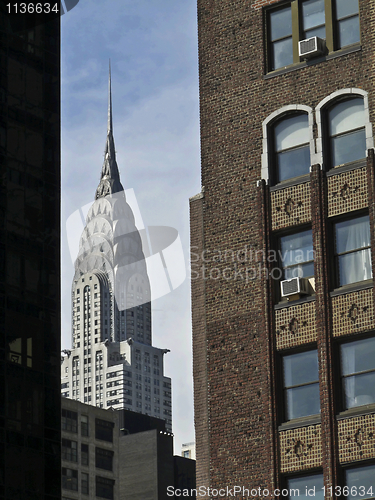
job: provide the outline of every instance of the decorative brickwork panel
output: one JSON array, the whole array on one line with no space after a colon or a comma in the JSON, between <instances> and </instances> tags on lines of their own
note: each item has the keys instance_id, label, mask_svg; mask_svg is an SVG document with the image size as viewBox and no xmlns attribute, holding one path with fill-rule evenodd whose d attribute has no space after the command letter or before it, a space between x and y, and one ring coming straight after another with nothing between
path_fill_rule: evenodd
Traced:
<instances>
[{"instance_id":1,"label":"decorative brickwork panel","mask_svg":"<svg viewBox=\"0 0 375 500\"><path fill-rule=\"evenodd\" d=\"M333 336L338 336L347 335L368 330L373 329L374 325L373 320L374 316L373 305L373 289L367 289L360 291L351 293L332 298L332 314Z\"/></svg>"},{"instance_id":2,"label":"decorative brickwork panel","mask_svg":"<svg viewBox=\"0 0 375 500\"><path fill-rule=\"evenodd\" d=\"M327 178L328 188L328 216L330 217L339 215L344 213L361 209L368 206L367 183L366 167L361 169L357 169L337 175L331 176Z\"/></svg>"},{"instance_id":3,"label":"decorative brickwork panel","mask_svg":"<svg viewBox=\"0 0 375 500\"><path fill-rule=\"evenodd\" d=\"M275 311L276 346L280 350L308 343L315 342L317 337L316 330L315 301L293 306L283 308Z\"/></svg>"},{"instance_id":4,"label":"decorative brickwork panel","mask_svg":"<svg viewBox=\"0 0 375 500\"><path fill-rule=\"evenodd\" d=\"M371 414L354 418L342 420L338 422L339 450L339 458L340 462L350 462L356 460L361 460L375 458L375 414Z\"/></svg>"},{"instance_id":5,"label":"decorative brickwork panel","mask_svg":"<svg viewBox=\"0 0 375 500\"><path fill-rule=\"evenodd\" d=\"M315 426L303 427L281 432L279 433L280 441L281 469L281 473L298 471L322 466L321 430L320 424Z\"/></svg>"},{"instance_id":6,"label":"decorative brickwork panel","mask_svg":"<svg viewBox=\"0 0 375 500\"><path fill-rule=\"evenodd\" d=\"M272 225L272 229L275 230L308 222L311 220L310 187L309 182L271 192Z\"/></svg>"}]
</instances>

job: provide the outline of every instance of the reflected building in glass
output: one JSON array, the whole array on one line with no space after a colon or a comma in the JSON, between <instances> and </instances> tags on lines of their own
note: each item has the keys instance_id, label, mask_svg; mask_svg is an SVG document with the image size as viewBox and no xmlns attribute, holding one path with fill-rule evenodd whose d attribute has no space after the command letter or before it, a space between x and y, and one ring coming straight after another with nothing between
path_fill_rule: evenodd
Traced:
<instances>
[{"instance_id":1,"label":"reflected building in glass","mask_svg":"<svg viewBox=\"0 0 375 500\"><path fill-rule=\"evenodd\" d=\"M33 499L58 500L61 496L61 464L60 327L60 19L33 27L23 25L25 18L14 21L6 16L4 3L1 8L0 23L0 161L1 168L0 189L0 451L0 499L15 500Z\"/></svg>"}]
</instances>

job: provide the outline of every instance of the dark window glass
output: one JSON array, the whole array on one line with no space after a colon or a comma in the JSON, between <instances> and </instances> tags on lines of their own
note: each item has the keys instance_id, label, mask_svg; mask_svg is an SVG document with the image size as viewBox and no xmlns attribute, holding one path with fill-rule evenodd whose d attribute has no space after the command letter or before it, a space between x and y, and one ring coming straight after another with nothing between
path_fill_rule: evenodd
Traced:
<instances>
[{"instance_id":1,"label":"dark window glass","mask_svg":"<svg viewBox=\"0 0 375 500\"><path fill-rule=\"evenodd\" d=\"M329 122L330 149L331 157L331 166L334 167L353 161L365 158L366 154L365 114L364 107L364 103L362 98L356 98L340 102L329 110L329 114L328 118Z\"/></svg>"},{"instance_id":2,"label":"dark window glass","mask_svg":"<svg viewBox=\"0 0 375 500\"><path fill-rule=\"evenodd\" d=\"M306 231L284 236L280 238L280 253L281 267L283 271L283 279L290 279L296 277L310 277L314 276L314 257L312 235L312 230L306 230Z\"/></svg>"},{"instance_id":3,"label":"dark window glass","mask_svg":"<svg viewBox=\"0 0 375 500\"><path fill-rule=\"evenodd\" d=\"M88 416L84 415L81 415L81 435L86 437L89 436L88 421Z\"/></svg>"},{"instance_id":4,"label":"dark window glass","mask_svg":"<svg viewBox=\"0 0 375 500\"><path fill-rule=\"evenodd\" d=\"M81 472L81 493L84 494L89 494L89 475L86 473Z\"/></svg>"},{"instance_id":5,"label":"dark window glass","mask_svg":"<svg viewBox=\"0 0 375 500\"><path fill-rule=\"evenodd\" d=\"M335 0L336 13L337 27L336 25L337 37L337 47L340 48L356 43L360 42L359 12L358 0Z\"/></svg>"},{"instance_id":6,"label":"dark window glass","mask_svg":"<svg viewBox=\"0 0 375 500\"><path fill-rule=\"evenodd\" d=\"M78 491L78 471L67 468L62 468L62 488L75 491Z\"/></svg>"},{"instance_id":7,"label":"dark window glass","mask_svg":"<svg viewBox=\"0 0 375 500\"><path fill-rule=\"evenodd\" d=\"M77 443L78 442L65 439L62 439L62 459L70 461L77 462Z\"/></svg>"},{"instance_id":8,"label":"dark window glass","mask_svg":"<svg viewBox=\"0 0 375 500\"><path fill-rule=\"evenodd\" d=\"M274 125L274 149L276 168L276 182L280 182L288 179L309 173L310 169L310 161L309 134L308 117L306 113L285 118Z\"/></svg>"},{"instance_id":9,"label":"dark window glass","mask_svg":"<svg viewBox=\"0 0 375 500\"><path fill-rule=\"evenodd\" d=\"M303 34L303 38L305 39L316 36L324 39L326 38L325 27L325 7L324 0L304 0L301 5L302 16Z\"/></svg>"},{"instance_id":10,"label":"dark window glass","mask_svg":"<svg viewBox=\"0 0 375 500\"><path fill-rule=\"evenodd\" d=\"M81 464L84 465L88 465L89 463L89 448L87 444L81 444Z\"/></svg>"},{"instance_id":11,"label":"dark window glass","mask_svg":"<svg viewBox=\"0 0 375 500\"><path fill-rule=\"evenodd\" d=\"M320 406L318 364L317 350L305 352L284 356L283 361L283 374L286 416L286 420L290 420L320 413Z\"/></svg>"},{"instance_id":12,"label":"dark window glass","mask_svg":"<svg viewBox=\"0 0 375 500\"><path fill-rule=\"evenodd\" d=\"M301 476L294 478L289 478L287 481L288 489L290 493L289 498L293 498L297 497L301 500L305 500L313 498L316 500L324 500L323 487L324 486L323 479L323 474L313 474L315 475Z\"/></svg>"},{"instance_id":13,"label":"dark window glass","mask_svg":"<svg viewBox=\"0 0 375 500\"><path fill-rule=\"evenodd\" d=\"M77 433L77 421L78 417L77 413L69 410L62 409L62 415L61 426L62 430L68 431L72 432Z\"/></svg>"},{"instance_id":14,"label":"dark window glass","mask_svg":"<svg viewBox=\"0 0 375 500\"><path fill-rule=\"evenodd\" d=\"M114 425L112 422L99 419L95 419L95 435L96 439L102 440L110 442L113 442L113 429Z\"/></svg>"},{"instance_id":15,"label":"dark window glass","mask_svg":"<svg viewBox=\"0 0 375 500\"><path fill-rule=\"evenodd\" d=\"M95 467L111 471L113 470L113 453L112 451L99 448L96 448L96 454Z\"/></svg>"},{"instance_id":16,"label":"dark window glass","mask_svg":"<svg viewBox=\"0 0 375 500\"><path fill-rule=\"evenodd\" d=\"M347 409L354 407L375 403L375 338L367 338L369 339L360 340L348 343L342 344L340 348L341 354L341 367L343 384L344 400L344 408Z\"/></svg>"},{"instance_id":17,"label":"dark window glass","mask_svg":"<svg viewBox=\"0 0 375 500\"><path fill-rule=\"evenodd\" d=\"M292 25L291 7L290 5L281 9L271 12L269 16L270 32L271 64L271 70L272 70L287 66L293 63Z\"/></svg>"},{"instance_id":18,"label":"dark window glass","mask_svg":"<svg viewBox=\"0 0 375 500\"><path fill-rule=\"evenodd\" d=\"M114 481L109 479L97 476L96 477L96 496L102 498L108 499L109 500L113 500L114 498Z\"/></svg>"},{"instance_id":19,"label":"dark window glass","mask_svg":"<svg viewBox=\"0 0 375 500\"><path fill-rule=\"evenodd\" d=\"M358 498L367 499L375 497L375 465L373 464L367 466L348 469L345 472L346 480L346 484L349 488L349 494L347 497L348 500L357 500Z\"/></svg>"},{"instance_id":20,"label":"dark window glass","mask_svg":"<svg viewBox=\"0 0 375 500\"><path fill-rule=\"evenodd\" d=\"M369 216L364 216L348 220L335 224L335 256L338 279L338 286L341 286L365 280L371 279L372 277Z\"/></svg>"}]
</instances>

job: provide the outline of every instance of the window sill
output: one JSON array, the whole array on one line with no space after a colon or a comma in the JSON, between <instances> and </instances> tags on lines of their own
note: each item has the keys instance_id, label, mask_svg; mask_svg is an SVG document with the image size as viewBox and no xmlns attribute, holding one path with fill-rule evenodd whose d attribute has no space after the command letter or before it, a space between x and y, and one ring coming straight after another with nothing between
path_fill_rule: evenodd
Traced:
<instances>
[{"instance_id":1,"label":"window sill","mask_svg":"<svg viewBox=\"0 0 375 500\"><path fill-rule=\"evenodd\" d=\"M275 191L282 190L282 189L305 183L310 182L310 173L298 177L294 177L285 181L283 181L275 185L270 187L270 192Z\"/></svg>"},{"instance_id":2,"label":"window sill","mask_svg":"<svg viewBox=\"0 0 375 500\"><path fill-rule=\"evenodd\" d=\"M336 175L353 170L362 168L366 166L367 162L366 158L358 160L342 165L343 166L334 167L327 171L326 176L328 177Z\"/></svg>"},{"instance_id":3,"label":"window sill","mask_svg":"<svg viewBox=\"0 0 375 500\"><path fill-rule=\"evenodd\" d=\"M313 425L320 424L321 422L321 415L319 414L320 415L315 415L311 416L303 417L296 419L291 420L280 425L278 428L279 431L284 431L302 427L305 427Z\"/></svg>"},{"instance_id":4,"label":"window sill","mask_svg":"<svg viewBox=\"0 0 375 500\"><path fill-rule=\"evenodd\" d=\"M364 405L349 409L339 413L336 417L337 421L351 418L363 415L371 414L375 413L375 404L373 403L374 404Z\"/></svg>"},{"instance_id":5,"label":"window sill","mask_svg":"<svg viewBox=\"0 0 375 500\"><path fill-rule=\"evenodd\" d=\"M360 44L356 44L336 51L332 52L325 56L311 59L308 61L304 61L296 63L292 65L275 70L263 75L263 79L267 80L277 76L285 74L304 68L318 64L339 57L356 52L363 50Z\"/></svg>"},{"instance_id":6,"label":"window sill","mask_svg":"<svg viewBox=\"0 0 375 500\"><path fill-rule=\"evenodd\" d=\"M371 279L372 280L368 280L344 286L336 289L331 292L330 293L330 298L334 297L347 294L349 293L363 290L373 288L373 280Z\"/></svg>"},{"instance_id":7,"label":"window sill","mask_svg":"<svg viewBox=\"0 0 375 500\"><path fill-rule=\"evenodd\" d=\"M297 300L291 301L284 301L280 302L274 306L274 310L277 310L297 305L300 305L309 302L315 301L316 299L315 293L314 295L307 296Z\"/></svg>"}]
</instances>

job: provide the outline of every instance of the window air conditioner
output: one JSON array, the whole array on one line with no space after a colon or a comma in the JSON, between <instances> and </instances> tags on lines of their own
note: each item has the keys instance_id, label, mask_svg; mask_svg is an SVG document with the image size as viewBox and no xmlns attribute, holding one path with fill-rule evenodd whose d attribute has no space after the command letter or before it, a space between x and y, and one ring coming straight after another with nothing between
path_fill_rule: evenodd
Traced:
<instances>
[{"instance_id":1,"label":"window air conditioner","mask_svg":"<svg viewBox=\"0 0 375 500\"><path fill-rule=\"evenodd\" d=\"M299 56L303 58L303 59L307 59L322 55L325 53L326 44L324 39L315 36L304 40L299 41L298 45L299 49Z\"/></svg>"},{"instance_id":2,"label":"window air conditioner","mask_svg":"<svg viewBox=\"0 0 375 500\"><path fill-rule=\"evenodd\" d=\"M282 297L287 297L293 295L299 294L303 294L308 295L309 293L309 283L307 278L296 277L288 280L281 281L281 293Z\"/></svg>"}]
</instances>

